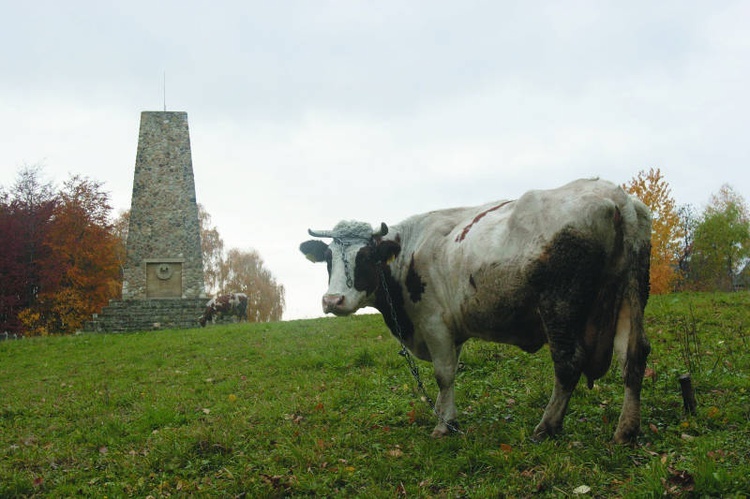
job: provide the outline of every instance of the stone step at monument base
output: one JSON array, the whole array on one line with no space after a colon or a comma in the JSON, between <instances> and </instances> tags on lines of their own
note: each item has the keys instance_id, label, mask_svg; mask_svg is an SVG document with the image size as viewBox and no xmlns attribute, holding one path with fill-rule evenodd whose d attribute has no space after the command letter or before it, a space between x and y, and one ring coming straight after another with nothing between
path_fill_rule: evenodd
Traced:
<instances>
[{"instance_id":1,"label":"stone step at monument base","mask_svg":"<svg viewBox=\"0 0 750 499\"><path fill-rule=\"evenodd\" d=\"M196 298L192 299L157 299L135 300L110 300L109 305L104 307L100 314L95 314L93 320L86 323L84 327L84 332L123 332L144 331L166 329L182 329L200 327L197 321L199 317L204 311L207 300L206 298Z\"/></svg>"}]
</instances>

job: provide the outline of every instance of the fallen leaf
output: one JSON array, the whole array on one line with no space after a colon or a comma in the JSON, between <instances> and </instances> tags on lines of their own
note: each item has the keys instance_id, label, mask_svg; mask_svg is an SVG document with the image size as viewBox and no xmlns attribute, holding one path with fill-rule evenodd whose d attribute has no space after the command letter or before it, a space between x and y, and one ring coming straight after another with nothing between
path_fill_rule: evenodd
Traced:
<instances>
[{"instance_id":1,"label":"fallen leaf","mask_svg":"<svg viewBox=\"0 0 750 499\"><path fill-rule=\"evenodd\" d=\"M586 485L581 485L573 490L573 494L578 495L588 494L591 490L591 487L590 487Z\"/></svg>"},{"instance_id":2,"label":"fallen leaf","mask_svg":"<svg viewBox=\"0 0 750 499\"><path fill-rule=\"evenodd\" d=\"M412 410L407 412L407 415L409 419L409 424L413 424L416 420L416 409L414 409Z\"/></svg>"},{"instance_id":3,"label":"fallen leaf","mask_svg":"<svg viewBox=\"0 0 750 499\"><path fill-rule=\"evenodd\" d=\"M295 414L286 414L284 418L298 424L304 419L304 416Z\"/></svg>"},{"instance_id":4,"label":"fallen leaf","mask_svg":"<svg viewBox=\"0 0 750 499\"><path fill-rule=\"evenodd\" d=\"M668 481L670 483L683 488L683 490L688 491L692 491L694 487L695 483L694 479L691 474L686 471L682 470L678 470L668 466L668 471L670 475Z\"/></svg>"}]
</instances>

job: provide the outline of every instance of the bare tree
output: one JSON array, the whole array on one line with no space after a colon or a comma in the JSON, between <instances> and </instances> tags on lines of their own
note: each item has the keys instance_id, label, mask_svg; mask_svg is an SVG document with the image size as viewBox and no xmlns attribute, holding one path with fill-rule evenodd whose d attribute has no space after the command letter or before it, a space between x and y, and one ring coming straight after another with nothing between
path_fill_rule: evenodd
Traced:
<instances>
[{"instance_id":1,"label":"bare tree","mask_svg":"<svg viewBox=\"0 0 750 499\"><path fill-rule=\"evenodd\" d=\"M202 253L204 270L204 277L206 288L209 293L213 293L224 287L221 274L224 248L224 243L216 227L211 225L211 216L200 203L198 205Z\"/></svg>"},{"instance_id":2,"label":"bare tree","mask_svg":"<svg viewBox=\"0 0 750 499\"><path fill-rule=\"evenodd\" d=\"M283 285L277 283L270 271L265 268L263 260L255 250L243 251L236 249L231 249L222 265L223 291L227 292L234 291L246 293L248 297L248 320L252 322L262 322L280 320L285 306L285 291Z\"/></svg>"}]
</instances>

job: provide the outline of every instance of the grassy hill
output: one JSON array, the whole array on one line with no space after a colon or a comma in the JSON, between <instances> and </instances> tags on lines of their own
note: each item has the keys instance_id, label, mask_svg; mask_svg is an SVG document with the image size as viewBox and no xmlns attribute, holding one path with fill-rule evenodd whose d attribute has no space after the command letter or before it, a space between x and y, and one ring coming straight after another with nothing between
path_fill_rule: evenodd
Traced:
<instances>
[{"instance_id":1,"label":"grassy hill","mask_svg":"<svg viewBox=\"0 0 750 499\"><path fill-rule=\"evenodd\" d=\"M573 396L562 436L537 444L528 439L548 399L552 383L552 368L547 348L532 356L509 346L470 341L465 349L457 382L457 402L463 434L438 440L429 437L435 418L419 396L398 345L377 315L143 333L55 337L0 342L0 496L162 497L172 495L262 496L471 497L496 496L638 496L739 495L750 490L750 294L686 294L652 297L647 312L647 331L653 347L643 394L643 433L634 447L611 444L624 390L614 368L589 391L582 382ZM691 371L698 407L696 416L685 416L677 376ZM430 365L418 363L430 394L437 394Z\"/></svg>"}]
</instances>

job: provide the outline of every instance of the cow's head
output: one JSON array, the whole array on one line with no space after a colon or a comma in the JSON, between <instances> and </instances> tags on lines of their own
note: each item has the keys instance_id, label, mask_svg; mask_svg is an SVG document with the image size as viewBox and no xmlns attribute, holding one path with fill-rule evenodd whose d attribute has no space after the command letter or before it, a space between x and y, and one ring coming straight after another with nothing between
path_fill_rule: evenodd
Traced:
<instances>
[{"instance_id":1,"label":"cow's head","mask_svg":"<svg viewBox=\"0 0 750 499\"><path fill-rule=\"evenodd\" d=\"M327 262L329 278L329 287L322 299L323 312L338 315L348 315L365 306L373 305L373 297L380 284L381 271L384 271L388 261L400 253L400 246L397 242L381 239L388 232L388 228L384 222L376 232L369 224L355 221L342 221L329 231L308 231L312 237L332 238L332 244L327 244L319 240L310 240L300 244L300 251L312 262Z\"/></svg>"},{"instance_id":2,"label":"cow's head","mask_svg":"<svg viewBox=\"0 0 750 499\"><path fill-rule=\"evenodd\" d=\"M212 320L213 316L216 312L215 305L215 299L211 299L207 304L203 314L198 318L198 322L201 327L205 327L207 321Z\"/></svg>"}]
</instances>

